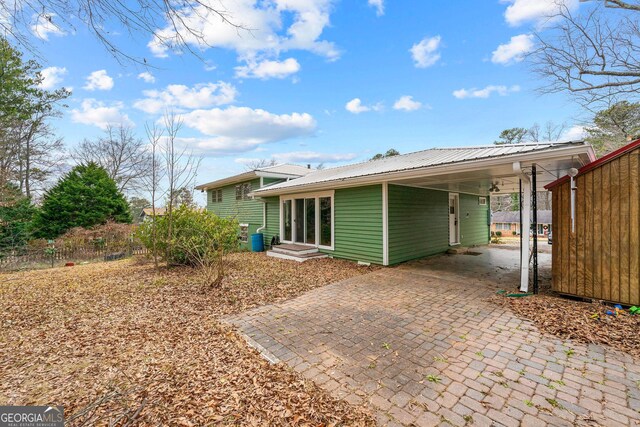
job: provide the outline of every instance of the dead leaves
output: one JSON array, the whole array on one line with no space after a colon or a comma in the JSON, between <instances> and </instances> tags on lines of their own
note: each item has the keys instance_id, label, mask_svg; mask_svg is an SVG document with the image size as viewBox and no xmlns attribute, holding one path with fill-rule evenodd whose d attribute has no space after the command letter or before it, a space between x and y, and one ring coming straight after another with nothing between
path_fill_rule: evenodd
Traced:
<instances>
[{"instance_id":1,"label":"dead leaves","mask_svg":"<svg viewBox=\"0 0 640 427\"><path fill-rule=\"evenodd\" d=\"M626 313L619 316L606 315L606 311L614 309L603 304L580 302L549 295L537 295L532 297L522 298L507 298L500 296L493 297L494 301L507 306L519 316L532 320L538 328L546 332L563 338L585 343L605 344L636 356L640 358L640 316Z\"/></svg>"},{"instance_id":2,"label":"dead leaves","mask_svg":"<svg viewBox=\"0 0 640 427\"><path fill-rule=\"evenodd\" d=\"M230 273L221 288L212 290L198 283L197 274L188 268L154 271L151 265L127 261L0 275L0 371L4 373L0 386L0 404L63 404L71 425L293 425L307 426L374 425L372 418L362 410L335 399L284 366L268 364L238 336L216 320L219 316L290 298L310 289L369 271L346 261L322 260L301 264L268 258L262 254L242 253L231 256Z\"/></svg>"}]
</instances>

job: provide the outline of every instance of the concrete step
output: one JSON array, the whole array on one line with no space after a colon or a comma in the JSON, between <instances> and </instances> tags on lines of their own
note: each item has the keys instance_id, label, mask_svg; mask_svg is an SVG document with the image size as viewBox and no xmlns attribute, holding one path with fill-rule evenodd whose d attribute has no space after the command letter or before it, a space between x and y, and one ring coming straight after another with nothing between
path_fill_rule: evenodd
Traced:
<instances>
[{"instance_id":1,"label":"concrete step","mask_svg":"<svg viewBox=\"0 0 640 427\"><path fill-rule=\"evenodd\" d=\"M283 259L299 262L303 262L311 260L318 259L327 258L328 255L318 252L316 248L316 252L303 254L295 254L293 255L273 250L267 251L267 256Z\"/></svg>"},{"instance_id":2,"label":"concrete step","mask_svg":"<svg viewBox=\"0 0 640 427\"><path fill-rule=\"evenodd\" d=\"M283 244L281 245L273 246L271 250L275 252L292 256L304 255L317 253L319 252L317 248L304 245L288 244Z\"/></svg>"}]
</instances>

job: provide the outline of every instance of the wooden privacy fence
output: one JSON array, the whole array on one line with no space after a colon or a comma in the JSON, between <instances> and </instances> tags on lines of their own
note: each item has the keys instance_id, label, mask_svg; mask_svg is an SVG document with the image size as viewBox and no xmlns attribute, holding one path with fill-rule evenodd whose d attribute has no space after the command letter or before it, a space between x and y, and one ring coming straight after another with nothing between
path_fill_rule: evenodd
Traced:
<instances>
[{"instance_id":1,"label":"wooden privacy fence","mask_svg":"<svg viewBox=\"0 0 640 427\"><path fill-rule=\"evenodd\" d=\"M640 144L638 140L626 149L603 158L582 168L575 180L575 225L573 231L571 223L571 190L569 179L548 185L553 194L553 289L559 293L632 305L640 305L640 186L639 182L640 156Z\"/></svg>"},{"instance_id":2,"label":"wooden privacy fence","mask_svg":"<svg viewBox=\"0 0 640 427\"><path fill-rule=\"evenodd\" d=\"M88 246L90 247L56 247L54 251L48 251L44 248L30 249L23 253L17 253L0 255L0 270L13 270L43 264L50 266L53 260L54 267L69 262L77 262L102 259L107 260L118 259L134 255L148 254L147 248L139 244L133 244L128 246L108 247Z\"/></svg>"}]
</instances>

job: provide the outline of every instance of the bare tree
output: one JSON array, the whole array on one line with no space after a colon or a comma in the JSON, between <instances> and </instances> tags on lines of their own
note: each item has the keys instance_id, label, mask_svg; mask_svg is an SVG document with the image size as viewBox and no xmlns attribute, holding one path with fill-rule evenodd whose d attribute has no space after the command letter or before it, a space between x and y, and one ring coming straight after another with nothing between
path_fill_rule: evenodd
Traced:
<instances>
[{"instance_id":1,"label":"bare tree","mask_svg":"<svg viewBox=\"0 0 640 427\"><path fill-rule=\"evenodd\" d=\"M153 37L155 42L169 48L184 50L199 55L187 44L187 40L196 40L198 44L206 44L204 28L194 25L191 18L205 19L213 25L216 20L222 25L232 26L239 32L248 30L234 23L234 19L224 5L224 0L187 0L178 2L166 0L135 0L126 2L106 0L19 0L0 2L0 30L14 39L24 48L33 52L36 50L32 41L31 33L35 27L36 34L40 26L64 33L76 33L76 25L81 25L87 28L117 60L147 64L147 59L135 56L115 41L117 32L124 32L131 36L138 35L147 39ZM156 30L166 27L171 28L170 35Z\"/></svg>"},{"instance_id":2,"label":"bare tree","mask_svg":"<svg viewBox=\"0 0 640 427\"><path fill-rule=\"evenodd\" d=\"M551 141L558 141L561 137L567 128L566 123L557 124L552 121L547 121L542 128L537 122L527 130L527 135L525 138L526 141L534 142Z\"/></svg>"},{"instance_id":3,"label":"bare tree","mask_svg":"<svg viewBox=\"0 0 640 427\"><path fill-rule=\"evenodd\" d=\"M163 132L154 124L153 125L145 124L145 128L150 154L150 173L144 176L143 181L144 185L149 192L151 197L152 221L152 253L154 261L154 265L157 270L158 266L157 237L156 209L156 205L158 198L158 194L160 191L160 183L163 178L165 172L161 160L159 156L161 140L163 136Z\"/></svg>"},{"instance_id":4,"label":"bare tree","mask_svg":"<svg viewBox=\"0 0 640 427\"><path fill-rule=\"evenodd\" d=\"M188 152L186 147L180 149L177 145L178 135L182 127L182 121L173 113L165 113L163 120L165 128L164 133L164 146L162 150L162 154L164 158L166 175L168 200L166 209L167 223L167 254L166 259L169 264L171 257L171 244L173 235L173 221L172 214L178 194L178 190L185 187L189 188L193 187L197 172L201 159Z\"/></svg>"},{"instance_id":5,"label":"bare tree","mask_svg":"<svg viewBox=\"0 0 640 427\"><path fill-rule=\"evenodd\" d=\"M146 148L143 140L135 136L131 127L122 125L116 127L109 125L105 131L105 135L94 140L85 140L73 151L73 158L80 163L94 162L105 169L118 186L120 191L129 193L141 190L150 173L152 157Z\"/></svg>"},{"instance_id":6,"label":"bare tree","mask_svg":"<svg viewBox=\"0 0 640 427\"><path fill-rule=\"evenodd\" d=\"M529 57L537 73L549 82L541 90L546 93L555 92L568 92L574 95L581 104L591 110L604 104L608 105L618 100L636 96L640 85L640 25L638 21L640 9L640 1L604 0L588 10L574 15L564 4L559 4L558 11L555 15L549 18L548 25L536 34L538 48Z\"/></svg>"},{"instance_id":7,"label":"bare tree","mask_svg":"<svg viewBox=\"0 0 640 427\"><path fill-rule=\"evenodd\" d=\"M276 160L274 159L256 159L254 160L248 161L244 163L245 168L250 171L260 169L267 167L274 166L278 164Z\"/></svg>"}]
</instances>

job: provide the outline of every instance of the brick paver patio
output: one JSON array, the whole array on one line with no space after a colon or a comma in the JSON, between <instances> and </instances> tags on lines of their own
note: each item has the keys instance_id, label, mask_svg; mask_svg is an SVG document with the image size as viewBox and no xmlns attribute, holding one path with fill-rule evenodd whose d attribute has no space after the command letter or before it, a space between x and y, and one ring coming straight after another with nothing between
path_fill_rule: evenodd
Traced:
<instances>
[{"instance_id":1,"label":"brick paver patio","mask_svg":"<svg viewBox=\"0 0 640 427\"><path fill-rule=\"evenodd\" d=\"M286 363L336 396L353 403L370 405L382 425L526 426L599 425L640 425L640 364L627 355L601 346L567 342L542 334L534 326L486 300L501 284L517 280L517 251L483 248L479 256L461 255L437 257L379 271L314 290L285 303L262 307L228 319L268 358Z\"/></svg>"}]
</instances>

